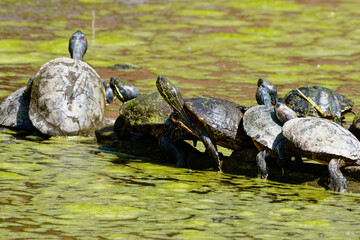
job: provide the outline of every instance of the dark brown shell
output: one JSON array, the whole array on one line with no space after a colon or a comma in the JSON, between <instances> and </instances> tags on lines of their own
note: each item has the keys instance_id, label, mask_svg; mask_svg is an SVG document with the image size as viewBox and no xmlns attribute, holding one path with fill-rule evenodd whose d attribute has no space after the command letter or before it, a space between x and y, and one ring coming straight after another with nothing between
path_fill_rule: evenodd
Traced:
<instances>
[{"instance_id":1,"label":"dark brown shell","mask_svg":"<svg viewBox=\"0 0 360 240\"><path fill-rule=\"evenodd\" d=\"M195 113L196 116L202 121L204 125L211 137L218 145L229 148L234 149L239 149L241 146L241 136L239 136L239 128L241 121L243 117L243 111L245 111L246 107L236 103L222 99L209 96L204 96L200 97L187 99L185 101L188 108Z\"/></svg>"}]
</instances>

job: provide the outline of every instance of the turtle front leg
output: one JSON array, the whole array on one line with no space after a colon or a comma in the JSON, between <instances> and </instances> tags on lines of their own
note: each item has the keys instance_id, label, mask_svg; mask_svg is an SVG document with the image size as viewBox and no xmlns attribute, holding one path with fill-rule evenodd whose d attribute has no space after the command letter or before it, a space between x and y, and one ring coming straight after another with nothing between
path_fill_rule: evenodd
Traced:
<instances>
[{"instance_id":1,"label":"turtle front leg","mask_svg":"<svg viewBox=\"0 0 360 240\"><path fill-rule=\"evenodd\" d=\"M185 159L186 157L184 152L175 145L170 133L166 133L168 134L165 134L159 138L159 144L160 146L164 151L167 157L170 158L175 159L176 165L180 167L183 167L185 164Z\"/></svg>"},{"instance_id":2,"label":"turtle front leg","mask_svg":"<svg viewBox=\"0 0 360 240\"><path fill-rule=\"evenodd\" d=\"M267 179L269 173L269 169L266 162L266 157L267 153L266 150L263 150L258 153L256 157L256 163L261 175L262 180L263 179Z\"/></svg>"},{"instance_id":3,"label":"turtle front leg","mask_svg":"<svg viewBox=\"0 0 360 240\"><path fill-rule=\"evenodd\" d=\"M214 163L214 169L220 171L221 171L221 163L219 155L216 149L216 148L207 134L202 134L204 135L200 135L200 139L203 143L205 147L207 152L212 159L213 159Z\"/></svg>"},{"instance_id":4,"label":"turtle front leg","mask_svg":"<svg viewBox=\"0 0 360 240\"><path fill-rule=\"evenodd\" d=\"M345 191L347 187L345 178L340 170L340 160L338 159L331 159L328 165L328 168L330 176L330 190L334 191L341 192Z\"/></svg>"}]
</instances>

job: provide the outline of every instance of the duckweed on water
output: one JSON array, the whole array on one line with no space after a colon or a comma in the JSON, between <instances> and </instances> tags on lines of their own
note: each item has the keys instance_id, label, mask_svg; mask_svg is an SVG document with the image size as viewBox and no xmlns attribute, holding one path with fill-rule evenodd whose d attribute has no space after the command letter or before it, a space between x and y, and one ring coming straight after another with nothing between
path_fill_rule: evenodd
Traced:
<instances>
[{"instance_id":1,"label":"duckweed on water","mask_svg":"<svg viewBox=\"0 0 360 240\"><path fill-rule=\"evenodd\" d=\"M21 86L48 60L60 56L69 56L67 51L68 37L78 29L83 29L90 43L85 58L95 69L109 67L119 63L132 63L149 74L138 77L137 70L118 72L99 72L105 79L116 73L137 77L131 80L143 92L156 90L153 77L160 73L171 79L189 97L205 94L233 100L246 105L255 104L254 94L257 78L264 77L280 88L279 95L283 95L296 86L319 84L338 90L351 88L351 92L341 92L356 103L360 104L360 90L356 87L360 78L358 55L360 51L359 22L358 3L349 1L326 2L318 1L273 1L267 0L225 1L131 1L131 5L118 1L100 1L94 0L62 1L59 7L56 2L40 4L23 0L15 2L4 1L0 5L4 18L0 25L1 46L0 55L0 97L4 98ZM51 138L46 140L33 137L20 137L14 132L2 129L0 133L1 223L0 234L3 238L40 239L97 239L101 238L116 239L188 239L283 238L315 239L321 237L332 239L356 239L360 234L358 223L360 219L359 194L341 194L331 193L321 188L315 188L294 184L287 184L210 171L196 171L159 163L164 159L146 159L130 156L113 149L104 150L91 138ZM92 9L96 12L95 39L91 37Z\"/></svg>"}]
</instances>

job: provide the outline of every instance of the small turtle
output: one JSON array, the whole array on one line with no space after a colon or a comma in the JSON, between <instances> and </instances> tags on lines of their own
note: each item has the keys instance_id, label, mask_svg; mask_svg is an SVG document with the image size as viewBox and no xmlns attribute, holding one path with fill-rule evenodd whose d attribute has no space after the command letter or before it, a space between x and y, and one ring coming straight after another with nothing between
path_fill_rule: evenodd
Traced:
<instances>
[{"instance_id":1,"label":"small turtle","mask_svg":"<svg viewBox=\"0 0 360 240\"><path fill-rule=\"evenodd\" d=\"M351 111L354 105L354 103L343 95L331 89L319 86L307 86L295 89L289 92L281 101L291 108L296 112L298 116L302 116L304 117L309 116L327 118L332 120L337 123L341 124L341 121L345 114Z\"/></svg>"},{"instance_id":2,"label":"small turtle","mask_svg":"<svg viewBox=\"0 0 360 240\"><path fill-rule=\"evenodd\" d=\"M179 90L164 77L159 74L156 84L159 91L162 96L174 110L174 115L173 113L170 119L174 124L194 135L203 142L208 153L213 160L215 165L215 169L220 170L221 166L219 155L216 149L215 144L232 149L240 149L243 143L242 138L243 136L239 128L244 113L247 108L246 107L233 102L217 98L206 96L194 99L184 100Z\"/></svg>"},{"instance_id":3,"label":"small turtle","mask_svg":"<svg viewBox=\"0 0 360 240\"><path fill-rule=\"evenodd\" d=\"M258 84L258 88L257 97L264 92L270 93L271 98L271 102L273 105L278 101L284 103L295 111L297 115L301 117L305 117L309 116L326 118L331 119L335 122L341 124L341 121L346 113L351 112L354 105L354 103L341 94L331 89L319 86L311 86L301 87L290 91L284 98L278 99L275 87L270 83L263 79L259 79Z\"/></svg>"},{"instance_id":4,"label":"small turtle","mask_svg":"<svg viewBox=\"0 0 360 240\"><path fill-rule=\"evenodd\" d=\"M7 127L28 130L36 130L29 118L28 112L29 110L29 100L28 91L25 90L28 88L24 86L13 93L6 98L4 100L0 105L0 125Z\"/></svg>"},{"instance_id":5,"label":"small turtle","mask_svg":"<svg viewBox=\"0 0 360 240\"><path fill-rule=\"evenodd\" d=\"M118 98L123 103L137 97L141 95L140 91L134 86L123 81L115 77L111 77L109 86L111 87L113 93L115 93L114 96Z\"/></svg>"},{"instance_id":6,"label":"small turtle","mask_svg":"<svg viewBox=\"0 0 360 240\"><path fill-rule=\"evenodd\" d=\"M103 82L94 69L88 64L81 60L87 49L87 41L84 35L81 31L77 31L71 37L69 43L69 48L72 58L61 57L49 61L42 66L34 77L31 86L31 95L29 111L29 117L35 128L45 135L54 136L73 136L77 135L88 136L94 135L94 131L102 126L105 118L105 95Z\"/></svg>"},{"instance_id":7,"label":"small turtle","mask_svg":"<svg viewBox=\"0 0 360 240\"><path fill-rule=\"evenodd\" d=\"M340 170L340 167L352 165L360 165L360 142L352 133L338 124L335 123L326 119L312 117L304 118L298 118L293 114L293 110L282 103L278 103L275 107L276 114L281 121L285 121L282 129L282 133L285 139L284 155L287 156L292 155L294 151L301 155L318 161L322 163L328 164L328 166L330 177L330 189L334 191L344 191L346 188L346 180ZM291 113L293 117L289 117Z\"/></svg>"},{"instance_id":8,"label":"small turtle","mask_svg":"<svg viewBox=\"0 0 360 240\"><path fill-rule=\"evenodd\" d=\"M258 104L263 105L272 106L270 105L275 105L279 100L276 88L270 83L264 79L262 79L260 78L257 83L256 99L258 103Z\"/></svg>"}]
</instances>

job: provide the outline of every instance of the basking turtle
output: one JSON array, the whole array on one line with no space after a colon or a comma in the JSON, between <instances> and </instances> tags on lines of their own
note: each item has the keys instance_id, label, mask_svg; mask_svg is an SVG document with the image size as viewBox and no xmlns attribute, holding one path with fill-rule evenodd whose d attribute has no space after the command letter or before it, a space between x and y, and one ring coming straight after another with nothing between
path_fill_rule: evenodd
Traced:
<instances>
[{"instance_id":1,"label":"basking turtle","mask_svg":"<svg viewBox=\"0 0 360 240\"><path fill-rule=\"evenodd\" d=\"M262 79L260 78L257 83L256 99L258 103L258 104L263 105L272 106L270 105L274 105L279 101L276 88L270 83L264 79Z\"/></svg>"},{"instance_id":2,"label":"basking turtle","mask_svg":"<svg viewBox=\"0 0 360 240\"><path fill-rule=\"evenodd\" d=\"M26 85L16 91L12 94L6 98L4 100L0 105L0 125L2 126L21 129L30 130L36 130L29 118L28 112L29 110L29 100L28 91L26 91Z\"/></svg>"},{"instance_id":3,"label":"basking turtle","mask_svg":"<svg viewBox=\"0 0 360 240\"><path fill-rule=\"evenodd\" d=\"M282 129L281 123L279 121L276 116L274 108L271 106L262 105L258 105L249 108L244 114L243 125L245 131L247 135L253 139L254 145L258 148L259 152L256 157L256 162L262 178L267 179L269 172L265 159L269 156L276 157L275 149L277 145L282 144L283 140L280 134Z\"/></svg>"},{"instance_id":4,"label":"basking turtle","mask_svg":"<svg viewBox=\"0 0 360 240\"><path fill-rule=\"evenodd\" d=\"M11 95L6 98L0 105L0 125L20 129L32 130L36 130L36 129L30 119L29 114L29 106L30 102L31 88L34 78L33 76L29 81L27 87L23 87L19 89ZM69 41L69 51L71 56L74 60L72 61L80 61L85 53L87 48L87 41L83 33L79 30L72 35ZM112 92L110 88L102 78L103 85L106 92L106 99L107 103L111 102L113 98ZM44 88L47 94L51 94L53 89L50 87ZM58 69L61 74L65 75L67 73L62 71L62 69ZM48 68L52 68L51 67L48 63ZM55 62L60 60L58 58ZM76 77L75 75L70 77Z\"/></svg>"},{"instance_id":5,"label":"basking turtle","mask_svg":"<svg viewBox=\"0 0 360 240\"><path fill-rule=\"evenodd\" d=\"M79 30L78 30L70 37L69 42L69 52L71 56L72 59L77 60L83 60L83 56L84 56L87 50L87 40L84 34ZM109 84L102 78L101 78L105 90L105 94L106 104L110 104L112 102L114 98L114 94L113 94Z\"/></svg>"},{"instance_id":6,"label":"basking turtle","mask_svg":"<svg viewBox=\"0 0 360 240\"><path fill-rule=\"evenodd\" d=\"M335 122L340 123L345 114L352 111L354 103L341 94L331 89L319 86L307 86L305 87L301 87L290 91L285 97L280 99L280 102L284 103L295 111L298 116L305 117L309 116L326 118L331 119ZM270 83L263 79L259 79L258 84L258 89L256 97L264 92L268 92L271 97L271 103L274 105L278 100L278 99L275 87Z\"/></svg>"},{"instance_id":7,"label":"basking turtle","mask_svg":"<svg viewBox=\"0 0 360 240\"><path fill-rule=\"evenodd\" d=\"M172 112L172 110L162 98L158 92L154 92L141 95L139 90L132 85L126 83L114 77L110 81L110 85L112 88L115 95L120 101L124 103L119 110L119 116L116 121L115 128L114 129L118 136L125 136L129 134L136 135L146 135L158 138L164 134L168 127L165 123Z\"/></svg>"},{"instance_id":8,"label":"basking turtle","mask_svg":"<svg viewBox=\"0 0 360 240\"><path fill-rule=\"evenodd\" d=\"M115 97L116 97L123 103L139 96L140 95L141 95L140 91L134 86L123 81L115 77L111 77L110 82L110 86Z\"/></svg>"},{"instance_id":9,"label":"basking turtle","mask_svg":"<svg viewBox=\"0 0 360 240\"><path fill-rule=\"evenodd\" d=\"M341 124L341 120L345 114L351 111L354 105L354 103L341 94L331 89L319 86L307 86L295 89L289 92L281 101L291 108L296 112L298 116L309 116L327 118L332 120L337 123Z\"/></svg>"},{"instance_id":10,"label":"basking turtle","mask_svg":"<svg viewBox=\"0 0 360 240\"><path fill-rule=\"evenodd\" d=\"M88 64L81 60L87 49L87 41L84 35L81 31L77 31L70 39L69 44L69 48L72 58L61 57L49 61L42 66L34 77L31 87L31 95L29 111L29 116L35 128L45 135L56 136L73 136L77 135L88 136L94 135L94 131L103 126L105 105L105 95L103 83L101 79L94 69Z\"/></svg>"},{"instance_id":11,"label":"basking turtle","mask_svg":"<svg viewBox=\"0 0 360 240\"><path fill-rule=\"evenodd\" d=\"M286 121L283 126L282 133L286 140L285 145L285 155L290 155L296 152L303 156L319 161L328 165L330 176L330 189L334 191L344 191L346 188L346 180L340 170L340 167L352 165L360 165L360 142L353 134L338 124L335 123L326 119L311 117L305 118L289 117L289 113L293 115L292 110L284 104L279 103L274 107L278 118Z\"/></svg>"},{"instance_id":12,"label":"basking turtle","mask_svg":"<svg viewBox=\"0 0 360 240\"><path fill-rule=\"evenodd\" d=\"M115 95L120 101L124 103L119 110L119 115L114 125L114 131L118 137L122 138L130 136L136 136L142 138L147 136L158 139L160 147L164 150L169 158L173 158L178 166L183 166L185 158L185 153L174 143L181 139L193 139L193 137L175 126L168 120L173 111L173 110L161 96L158 92L154 92L141 95L139 90L134 86L114 77L112 77L110 81L110 85Z\"/></svg>"},{"instance_id":13,"label":"basking turtle","mask_svg":"<svg viewBox=\"0 0 360 240\"><path fill-rule=\"evenodd\" d=\"M215 144L232 149L239 149L242 145L242 135L239 130L240 123L243 117L243 114L247 108L243 106L233 102L217 98L207 96L184 100L179 90L164 77L159 74L156 84L159 91L162 96L174 110L174 114L170 118L173 123L179 127L186 130L200 139L204 144L209 155L214 161L215 169L220 170L221 166L220 162L219 155L216 149Z\"/></svg>"},{"instance_id":14,"label":"basking turtle","mask_svg":"<svg viewBox=\"0 0 360 240\"><path fill-rule=\"evenodd\" d=\"M278 101L276 90L270 83L263 79L258 79L258 86L256 94L256 100L259 105L251 107L245 112L243 122L244 132L253 140L254 144L260 152L256 155L256 162L262 178L266 179L268 177L269 171L266 161L266 157L277 157L277 153L276 149L281 147L284 141L283 137L281 136L282 124L277 118L275 112L273 105ZM282 163L280 167L284 167Z\"/></svg>"}]
</instances>

